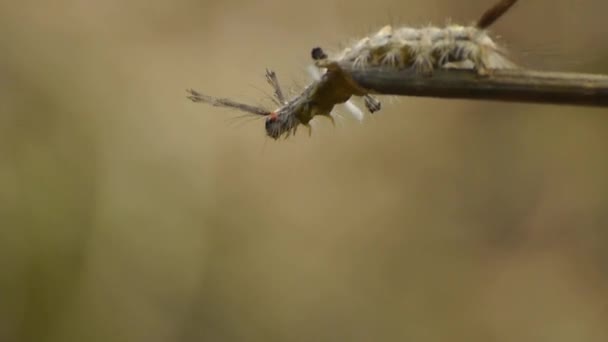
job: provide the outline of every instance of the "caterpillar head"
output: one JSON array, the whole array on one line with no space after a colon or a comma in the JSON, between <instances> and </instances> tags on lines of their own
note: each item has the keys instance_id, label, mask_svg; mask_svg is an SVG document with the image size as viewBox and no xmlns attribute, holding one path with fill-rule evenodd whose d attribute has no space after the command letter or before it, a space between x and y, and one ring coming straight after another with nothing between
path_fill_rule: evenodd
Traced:
<instances>
[{"instance_id":1,"label":"caterpillar head","mask_svg":"<svg viewBox=\"0 0 608 342\"><path fill-rule=\"evenodd\" d=\"M301 123L295 115L291 115L286 109L285 107L271 113L266 117L265 122L266 135L276 140L280 138L281 136L286 135L286 137L296 133L298 125Z\"/></svg>"}]
</instances>

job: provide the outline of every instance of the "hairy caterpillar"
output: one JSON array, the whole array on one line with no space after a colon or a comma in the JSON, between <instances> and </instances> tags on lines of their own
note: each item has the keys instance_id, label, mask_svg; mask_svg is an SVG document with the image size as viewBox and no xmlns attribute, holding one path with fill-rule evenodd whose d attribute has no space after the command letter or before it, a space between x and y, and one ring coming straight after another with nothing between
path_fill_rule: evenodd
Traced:
<instances>
[{"instance_id":1,"label":"hairy caterpillar","mask_svg":"<svg viewBox=\"0 0 608 342\"><path fill-rule=\"evenodd\" d=\"M386 26L372 36L363 38L351 47L345 49L334 57L317 59L317 66L324 67L331 63L346 64L351 64L356 68L364 68L368 66L384 66L392 68L412 67L422 73L429 74L436 68L450 68L475 69L481 74L485 74L487 70L512 68L516 66L505 57L503 52L488 35L486 31L474 26L469 27L453 25L444 28L432 27L417 29L409 27L405 27L394 29L390 26Z\"/></svg>"},{"instance_id":2,"label":"hairy caterpillar","mask_svg":"<svg viewBox=\"0 0 608 342\"><path fill-rule=\"evenodd\" d=\"M515 64L506 57L504 51L489 36L486 29L507 11L518 0L502 0L485 12L474 26L451 25L443 28L433 27L416 28L408 27L394 28L386 26L373 35L360 39L356 43L333 56L329 56L320 48L314 48L310 54L316 66L325 71L315 81L303 90L301 94L288 101L284 96L274 72L267 70L267 80L274 90L275 102L279 103L279 108L273 111L238 103L227 99L219 99L203 95L193 90L189 90L189 98L196 102L204 102L212 105L234 108L253 114L266 116L265 127L267 135L274 139L295 134L299 125L304 125L310 128L309 123L317 114L333 120L332 111L335 105L347 102L354 95L364 97L366 108L372 113L380 109L380 102L368 94L349 77L348 73L343 70L344 66L355 68L365 68L369 66L380 66L393 69L412 68L425 77L431 77L434 69L473 69L482 77L493 70L517 68Z\"/></svg>"}]
</instances>

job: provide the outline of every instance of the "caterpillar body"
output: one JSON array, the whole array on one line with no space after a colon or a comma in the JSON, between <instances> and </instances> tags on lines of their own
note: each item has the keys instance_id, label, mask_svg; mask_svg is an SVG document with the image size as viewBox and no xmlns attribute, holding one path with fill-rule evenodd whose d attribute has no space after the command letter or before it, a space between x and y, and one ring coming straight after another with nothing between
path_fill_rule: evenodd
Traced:
<instances>
[{"instance_id":1,"label":"caterpillar body","mask_svg":"<svg viewBox=\"0 0 608 342\"><path fill-rule=\"evenodd\" d=\"M485 74L488 70L514 68L515 64L506 57L504 50L497 45L490 37L486 31L475 26L461 26L454 25L443 28L429 27L419 29L408 27L394 29L390 26L386 26L370 37L363 38L352 46L345 49L335 56L319 60L316 66L323 67L331 63L350 64L355 68L364 68L368 66L384 66L392 68L412 67L423 73L429 74L436 68L447 68L475 69L481 74Z\"/></svg>"},{"instance_id":2,"label":"caterpillar body","mask_svg":"<svg viewBox=\"0 0 608 342\"><path fill-rule=\"evenodd\" d=\"M352 79L345 70L372 67L379 67L395 69L411 68L425 77L431 77L434 69L467 69L474 70L481 76L489 74L492 70L517 68L507 57L504 49L497 45L489 35L486 29L507 11L518 0L502 0L485 12L475 25L469 26L450 25L442 28L436 27L413 28L409 27L393 28L387 25L372 35L361 39L349 47L329 57L321 48L314 48L311 53L314 63L322 72L315 81L303 90L301 94L288 101L284 96L274 72L267 70L267 80L274 90L275 101L280 107L273 111L242 104L226 99L216 99L189 89L189 97L192 101L209 103L215 106L231 107L257 115L266 115L265 127L267 135L274 139L294 134L300 124L310 128L309 123L315 116L321 115L333 119L332 110L336 104L345 103L354 95L364 97L366 108L372 113L380 109L380 102L371 96ZM355 116L361 118L360 110L354 109Z\"/></svg>"}]
</instances>

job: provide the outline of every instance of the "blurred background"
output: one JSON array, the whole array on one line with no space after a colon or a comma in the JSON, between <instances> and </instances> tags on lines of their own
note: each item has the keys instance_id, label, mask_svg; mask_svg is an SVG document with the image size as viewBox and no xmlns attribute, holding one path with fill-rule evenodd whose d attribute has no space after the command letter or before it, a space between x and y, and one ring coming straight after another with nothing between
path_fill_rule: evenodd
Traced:
<instances>
[{"instance_id":1,"label":"blurred background","mask_svg":"<svg viewBox=\"0 0 608 342\"><path fill-rule=\"evenodd\" d=\"M495 0L263 1L142 1L25 1L0 3L0 341L572 341L608 341L608 114L605 109L409 98L383 98L383 110L361 124L346 116L334 128L329 121L317 118L311 138L302 129L296 138L276 142L265 138L262 119L243 118L238 112L192 103L185 98L187 88L248 103L270 105L263 69L273 67L284 86L295 92L310 81L306 71L311 47L337 48L388 23L413 25L474 22ZM520 64L540 69L608 73L606 0L522 0L492 28Z\"/></svg>"}]
</instances>

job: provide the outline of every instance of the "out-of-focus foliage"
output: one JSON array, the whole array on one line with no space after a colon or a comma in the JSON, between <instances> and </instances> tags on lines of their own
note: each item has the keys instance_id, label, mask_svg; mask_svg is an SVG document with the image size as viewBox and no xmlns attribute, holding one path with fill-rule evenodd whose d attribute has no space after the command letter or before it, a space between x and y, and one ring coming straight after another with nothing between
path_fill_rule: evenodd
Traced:
<instances>
[{"instance_id":1,"label":"out-of-focus foliage","mask_svg":"<svg viewBox=\"0 0 608 342\"><path fill-rule=\"evenodd\" d=\"M262 120L236 119L241 114L187 102L185 87L253 103L265 103L264 67L274 67L285 86L305 85L309 49L314 46L333 47L387 23L443 23L446 17L469 24L493 1L288 1L60 1L8 1L0 5L0 286L0 341L551 341L608 341L608 112L598 109L407 98L384 100L384 110L360 125L347 119L333 128L328 121L319 120L310 139L305 133L285 142L265 140ZM608 73L608 52L605 0L522 1L493 28L524 65Z\"/></svg>"}]
</instances>

